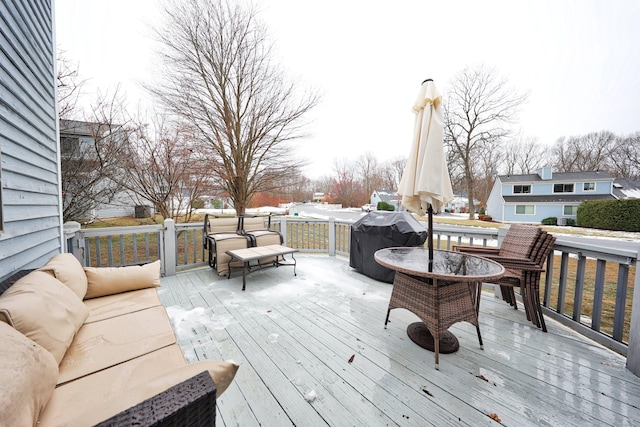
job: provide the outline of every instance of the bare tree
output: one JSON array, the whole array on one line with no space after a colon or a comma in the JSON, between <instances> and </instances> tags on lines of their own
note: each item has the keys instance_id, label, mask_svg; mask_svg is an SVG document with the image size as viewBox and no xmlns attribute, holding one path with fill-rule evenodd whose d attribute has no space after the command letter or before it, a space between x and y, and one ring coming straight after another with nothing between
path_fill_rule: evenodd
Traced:
<instances>
[{"instance_id":1,"label":"bare tree","mask_svg":"<svg viewBox=\"0 0 640 427\"><path fill-rule=\"evenodd\" d=\"M338 203L343 205L343 207L361 206L367 202L370 195L366 194L362 186L356 178L355 169L354 165L346 159L342 159L334 161L334 171L335 175L330 193L332 203Z\"/></svg>"},{"instance_id":2,"label":"bare tree","mask_svg":"<svg viewBox=\"0 0 640 427\"><path fill-rule=\"evenodd\" d=\"M318 97L312 93L301 94L285 78L283 74L272 62L272 53L264 27L260 24L254 11L226 1L191 0L167 1L164 8L166 23L155 31L163 47L162 53L163 65L160 71L161 78L157 85L149 88L174 113L189 121L210 147L211 157L210 170L226 189L238 214L243 214L252 196L260 191L272 191L295 172L301 161L293 157L290 142L303 136L304 116L318 103Z\"/></svg>"},{"instance_id":3,"label":"bare tree","mask_svg":"<svg viewBox=\"0 0 640 427\"><path fill-rule=\"evenodd\" d=\"M381 189L381 168L377 159L373 152L367 151L357 158L356 163L357 170L359 171L361 184L365 193L370 197L374 190Z\"/></svg>"},{"instance_id":4,"label":"bare tree","mask_svg":"<svg viewBox=\"0 0 640 427\"><path fill-rule=\"evenodd\" d=\"M82 88L86 80L81 80L79 76L78 66L70 61L65 55L64 51L58 51L57 62L57 84L58 106L58 115L60 119L65 119L69 120L79 118L79 112L77 106L78 100L82 93Z\"/></svg>"},{"instance_id":5,"label":"bare tree","mask_svg":"<svg viewBox=\"0 0 640 427\"><path fill-rule=\"evenodd\" d=\"M626 177L635 180L640 180L640 131L629 135L616 137L615 141L609 152L609 157L611 164L611 168L610 172L619 177Z\"/></svg>"},{"instance_id":6,"label":"bare tree","mask_svg":"<svg viewBox=\"0 0 640 427\"><path fill-rule=\"evenodd\" d=\"M469 218L474 218L474 183L485 171L485 165L478 160L484 151L493 149L512 133L510 125L515 118L520 106L527 98L527 94L520 94L507 86L508 80L499 77L495 70L480 66L475 68L466 68L456 75L450 85L450 90L445 99L445 139L449 152L449 158L454 161L461 172L469 200Z\"/></svg>"},{"instance_id":7,"label":"bare tree","mask_svg":"<svg viewBox=\"0 0 640 427\"><path fill-rule=\"evenodd\" d=\"M398 157L384 162L380 168L380 182L381 180L380 188L393 191L397 191L407 159L406 157Z\"/></svg>"},{"instance_id":8,"label":"bare tree","mask_svg":"<svg viewBox=\"0 0 640 427\"><path fill-rule=\"evenodd\" d=\"M520 174L529 174L534 173L541 168L547 166L549 161L548 156L545 149L538 143L537 139L533 137L523 138L506 143L504 147L504 160L503 164L505 169L503 172L509 175Z\"/></svg>"},{"instance_id":9,"label":"bare tree","mask_svg":"<svg viewBox=\"0 0 640 427\"><path fill-rule=\"evenodd\" d=\"M138 126L136 134L131 136L126 165L122 171L120 184L138 197L141 204L145 201L151 202L156 210L163 218L183 218L188 223L196 207L195 201L207 193L215 192L215 185L209 170L210 160L206 158L206 150L201 149L203 144L195 135L194 129L187 123L169 120L165 115L158 115L152 121L152 128Z\"/></svg>"},{"instance_id":10,"label":"bare tree","mask_svg":"<svg viewBox=\"0 0 640 427\"><path fill-rule=\"evenodd\" d=\"M117 89L113 94L98 94L97 102L91 106L91 110L84 121L60 120L61 160L61 174L63 197L63 221L90 219L91 211L101 205L110 203L121 188L114 178L120 169L120 162L123 158L129 135L133 130L123 106L124 102Z\"/></svg>"},{"instance_id":11,"label":"bare tree","mask_svg":"<svg viewBox=\"0 0 640 427\"><path fill-rule=\"evenodd\" d=\"M607 170L611 167L609 156L616 140L615 135L609 131L599 131L580 136L563 137L557 140L553 149L554 159L554 170L561 172L567 172Z\"/></svg>"}]
</instances>

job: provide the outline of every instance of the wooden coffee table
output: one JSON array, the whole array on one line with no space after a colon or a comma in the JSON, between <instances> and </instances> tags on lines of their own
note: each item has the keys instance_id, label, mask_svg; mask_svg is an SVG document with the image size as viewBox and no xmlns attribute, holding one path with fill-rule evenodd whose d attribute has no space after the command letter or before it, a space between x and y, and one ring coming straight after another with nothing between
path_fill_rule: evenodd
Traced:
<instances>
[{"instance_id":1,"label":"wooden coffee table","mask_svg":"<svg viewBox=\"0 0 640 427\"><path fill-rule=\"evenodd\" d=\"M242 249L232 250L225 252L232 258L229 262L228 279L231 275L231 261L239 261L243 263L243 285L242 290L244 291L246 287L246 275L252 266L250 263L257 260L259 264L253 265L260 267L273 266L277 267L282 266L293 266L294 272L294 276L296 276L296 261L293 254L299 250L280 245L269 245ZM259 262L262 259L270 258L275 256L275 259L272 263L264 265ZM279 257L283 257L291 253L292 262L281 262Z\"/></svg>"}]
</instances>

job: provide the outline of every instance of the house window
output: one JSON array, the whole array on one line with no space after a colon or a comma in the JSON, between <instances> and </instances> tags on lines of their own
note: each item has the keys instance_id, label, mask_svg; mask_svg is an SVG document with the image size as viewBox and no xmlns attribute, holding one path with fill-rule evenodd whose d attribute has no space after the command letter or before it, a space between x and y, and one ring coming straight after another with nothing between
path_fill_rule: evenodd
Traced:
<instances>
[{"instance_id":1,"label":"house window","mask_svg":"<svg viewBox=\"0 0 640 427\"><path fill-rule=\"evenodd\" d=\"M514 185L513 188L513 193L516 194L530 194L531 192L531 186L529 185Z\"/></svg>"},{"instance_id":2,"label":"house window","mask_svg":"<svg viewBox=\"0 0 640 427\"><path fill-rule=\"evenodd\" d=\"M565 205L563 208L563 215L568 216L573 216L577 215L578 206L576 205Z\"/></svg>"},{"instance_id":3,"label":"house window","mask_svg":"<svg viewBox=\"0 0 640 427\"><path fill-rule=\"evenodd\" d=\"M555 193L573 193L574 191L574 184L554 184L553 191Z\"/></svg>"},{"instance_id":4,"label":"house window","mask_svg":"<svg viewBox=\"0 0 640 427\"><path fill-rule=\"evenodd\" d=\"M585 182L583 185L583 191L595 191L595 183L593 182Z\"/></svg>"},{"instance_id":5,"label":"house window","mask_svg":"<svg viewBox=\"0 0 640 427\"><path fill-rule=\"evenodd\" d=\"M78 158L80 154L80 140L78 137L74 137L60 136L61 152L61 157L66 160L74 158Z\"/></svg>"},{"instance_id":6,"label":"house window","mask_svg":"<svg viewBox=\"0 0 640 427\"><path fill-rule=\"evenodd\" d=\"M515 213L518 215L533 215L535 212L535 206L533 205L516 205L515 209Z\"/></svg>"}]
</instances>

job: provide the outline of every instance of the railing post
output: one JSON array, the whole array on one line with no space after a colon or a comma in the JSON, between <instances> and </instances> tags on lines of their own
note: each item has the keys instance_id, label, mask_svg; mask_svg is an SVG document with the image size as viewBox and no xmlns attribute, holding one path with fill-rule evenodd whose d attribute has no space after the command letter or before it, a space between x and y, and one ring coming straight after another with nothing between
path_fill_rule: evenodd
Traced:
<instances>
[{"instance_id":1,"label":"railing post","mask_svg":"<svg viewBox=\"0 0 640 427\"><path fill-rule=\"evenodd\" d=\"M284 245L288 247L287 234L287 219L286 215L282 215L280 218L280 232L282 236Z\"/></svg>"},{"instance_id":2,"label":"railing post","mask_svg":"<svg viewBox=\"0 0 640 427\"><path fill-rule=\"evenodd\" d=\"M176 273L176 250L177 246L176 237L176 229L174 219L169 218L164 220L164 237L163 239L164 243L163 252L161 255L161 259L163 263L165 276L174 276Z\"/></svg>"},{"instance_id":3,"label":"railing post","mask_svg":"<svg viewBox=\"0 0 640 427\"><path fill-rule=\"evenodd\" d=\"M627 353L627 361L626 365L627 369L637 376L640 376L640 258L640 249L636 257L635 265L636 267L635 271L634 290L633 294L629 341Z\"/></svg>"},{"instance_id":4,"label":"railing post","mask_svg":"<svg viewBox=\"0 0 640 427\"><path fill-rule=\"evenodd\" d=\"M329 252L329 256L335 256L336 254L336 226L335 217L330 217L328 221L329 221L329 246L328 250Z\"/></svg>"},{"instance_id":5,"label":"railing post","mask_svg":"<svg viewBox=\"0 0 640 427\"><path fill-rule=\"evenodd\" d=\"M72 253L80 262L85 267L85 260L83 251L84 247L84 241L81 237L80 230L81 232L81 225L77 222L73 221L69 221L63 224L64 235L66 244L65 252Z\"/></svg>"}]
</instances>

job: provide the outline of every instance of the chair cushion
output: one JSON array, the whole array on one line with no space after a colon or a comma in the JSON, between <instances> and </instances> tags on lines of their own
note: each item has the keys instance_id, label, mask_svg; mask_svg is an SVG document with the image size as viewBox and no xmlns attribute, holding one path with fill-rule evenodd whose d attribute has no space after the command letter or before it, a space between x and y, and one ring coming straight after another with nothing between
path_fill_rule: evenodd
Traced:
<instances>
[{"instance_id":1,"label":"chair cushion","mask_svg":"<svg viewBox=\"0 0 640 427\"><path fill-rule=\"evenodd\" d=\"M159 260L140 266L114 267L86 267L84 268L88 281L88 288L84 299L87 299L134 290L160 286L160 261Z\"/></svg>"},{"instance_id":2,"label":"chair cushion","mask_svg":"<svg viewBox=\"0 0 640 427\"><path fill-rule=\"evenodd\" d=\"M0 382L2 389L0 396L0 426L34 426L41 411L49 400L54 390L58 374L58 366L53 356L46 350L7 324L0 322Z\"/></svg>"},{"instance_id":3,"label":"chair cushion","mask_svg":"<svg viewBox=\"0 0 640 427\"><path fill-rule=\"evenodd\" d=\"M82 265L74 255L69 253L64 253L53 256L39 271L44 271L52 275L71 289L81 299L83 299L87 290L87 279Z\"/></svg>"},{"instance_id":4,"label":"chair cushion","mask_svg":"<svg viewBox=\"0 0 640 427\"><path fill-rule=\"evenodd\" d=\"M76 333L88 316L89 311L75 293L61 282L47 273L39 271L34 271L19 280L0 297L0 320L7 323L49 351L59 364L62 359Z\"/></svg>"}]
</instances>

